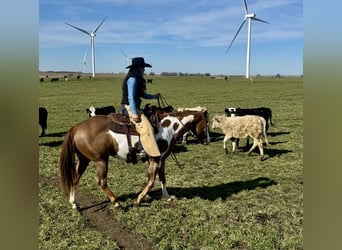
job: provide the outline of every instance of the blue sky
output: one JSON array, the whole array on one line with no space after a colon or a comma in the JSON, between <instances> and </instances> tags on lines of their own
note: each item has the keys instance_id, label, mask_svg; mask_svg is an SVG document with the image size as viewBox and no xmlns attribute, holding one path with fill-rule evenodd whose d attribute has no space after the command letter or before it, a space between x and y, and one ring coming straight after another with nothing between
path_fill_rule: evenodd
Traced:
<instances>
[{"instance_id":1,"label":"blue sky","mask_svg":"<svg viewBox=\"0 0 342 250\"><path fill-rule=\"evenodd\" d=\"M90 32L107 16L108 17L96 33L95 42L96 73L126 72L126 58L121 50L129 57L143 56L146 62L152 64L152 71L158 74L164 72L203 73L231 75L244 75L246 68L247 21L227 54L225 52L244 18L243 0L154 0L79 0L75 1L65 0L39 0L39 71L53 70L84 71L83 59L86 52L86 72L91 72L91 52L89 36L65 24L66 22ZM249 12L256 13L256 17L267 21L270 23L252 22L251 63L251 75L261 74L266 75L303 75L303 0L247 0Z\"/></svg>"}]
</instances>

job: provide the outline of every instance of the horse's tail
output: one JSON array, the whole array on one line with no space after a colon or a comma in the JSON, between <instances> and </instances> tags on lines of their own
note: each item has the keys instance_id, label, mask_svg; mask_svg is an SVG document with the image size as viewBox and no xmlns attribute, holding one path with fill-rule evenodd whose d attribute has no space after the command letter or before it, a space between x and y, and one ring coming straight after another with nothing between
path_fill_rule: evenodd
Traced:
<instances>
[{"instance_id":1,"label":"horse's tail","mask_svg":"<svg viewBox=\"0 0 342 250\"><path fill-rule=\"evenodd\" d=\"M69 195L71 188L75 186L77 175L75 167L75 148L73 129L71 128L67 133L64 138L64 139L61 150L60 160L60 164L61 184L63 193L67 196Z\"/></svg>"}]
</instances>

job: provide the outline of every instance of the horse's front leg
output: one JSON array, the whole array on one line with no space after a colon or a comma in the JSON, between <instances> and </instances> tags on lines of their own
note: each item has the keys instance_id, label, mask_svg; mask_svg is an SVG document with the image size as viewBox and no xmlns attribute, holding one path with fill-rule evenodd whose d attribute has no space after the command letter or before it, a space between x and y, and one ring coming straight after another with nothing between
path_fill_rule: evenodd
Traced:
<instances>
[{"instance_id":1,"label":"horse's front leg","mask_svg":"<svg viewBox=\"0 0 342 250\"><path fill-rule=\"evenodd\" d=\"M171 199L167 191L166 185L165 168L165 159L162 159L159 164L158 175L159 175L159 179L161 183L162 193L164 198L166 198L169 202Z\"/></svg>"},{"instance_id":2,"label":"horse's front leg","mask_svg":"<svg viewBox=\"0 0 342 250\"><path fill-rule=\"evenodd\" d=\"M156 173L158 168L158 164L156 160L152 158L150 158L149 161L148 175L148 179L147 184L144 189L139 195L137 199L134 203L134 205L139 206L142 200L151 189L153 186L155 181Z\"/></svg>"}]
</instances>

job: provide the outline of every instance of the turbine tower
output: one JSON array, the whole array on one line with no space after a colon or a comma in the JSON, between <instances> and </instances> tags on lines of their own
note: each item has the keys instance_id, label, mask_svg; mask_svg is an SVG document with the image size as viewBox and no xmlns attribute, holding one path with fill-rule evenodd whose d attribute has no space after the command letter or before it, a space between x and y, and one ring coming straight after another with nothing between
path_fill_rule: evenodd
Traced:
<instances>
[{"instance_id":1,"label":"turbine tower","mask_svg":"<svg viewBox=\"0 0 342 250\"><path fill-rule=\"evenodd\" d=\"M248 79L250 76L250 54L251 34L251 21L253 20L261 22L268 23L268 22L258 18L256 18L256 14L252 13L248 13L248 9L246 1L247 0L243 0L245 16L241 24L232 41L228 47L225 53L227 53L230 48L235 40L238 34L246 21L248 20L248 32L247 49L246 68L246 78Z\"/></svg>"},{"instance_id":2,"label":"turbine tower","mask_svg":"<svg viewBox=\"0 0 342 250\"><path fill-rule=\"evenodd\" d=\"M83 29L77 27L68 23L65 23L68 25L90 36L91 40L92 58L92 77L95 77L95 58L94 43L94 39L96 35L96 33L99 28L103 23L106 19L108 17L105 17L101 23L91 32L90 33L87 31Z\"/></svg>"}]
</instances>

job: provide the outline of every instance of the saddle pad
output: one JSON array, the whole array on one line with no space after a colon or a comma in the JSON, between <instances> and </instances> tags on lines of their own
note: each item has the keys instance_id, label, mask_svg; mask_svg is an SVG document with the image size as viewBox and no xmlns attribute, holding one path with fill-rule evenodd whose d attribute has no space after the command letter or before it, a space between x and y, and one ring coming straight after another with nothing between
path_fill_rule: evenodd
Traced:
<instances>
[{"instance_id":1,"label":"saddle pad","mask_svg":"<svg viewBox=\"0 0 342 250\"><path fill-rule=\"evenodd\" d=\"M135 128L135 126L124 114L120 113L112 113L108 115L107 115L110 119L109 125L109 129L117 133L131 135L135 135L139 136L139 134Z\"/></svg>"}]
</instances>

